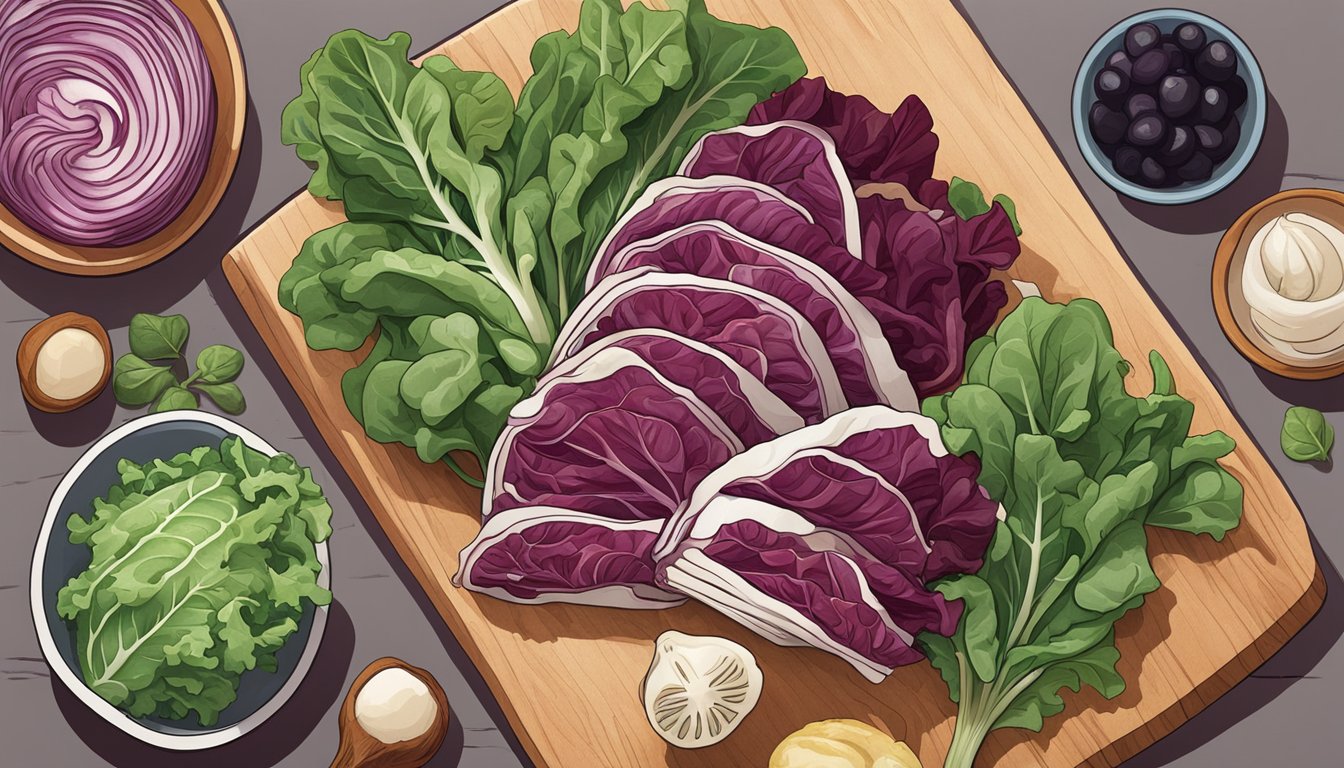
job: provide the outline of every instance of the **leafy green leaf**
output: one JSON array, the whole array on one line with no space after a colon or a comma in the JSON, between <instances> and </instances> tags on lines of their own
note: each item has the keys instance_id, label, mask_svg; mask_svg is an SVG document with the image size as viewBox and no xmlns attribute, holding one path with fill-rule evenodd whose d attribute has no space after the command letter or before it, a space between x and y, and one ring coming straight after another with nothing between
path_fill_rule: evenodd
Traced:
<instances>
[{"instance_id":1,"label":"leafy green leaf","mask_svg":"<svg viewBox=\"0 0 1344 768\"><path fill-rule=\"evenodd\" d=\"M1002 194L998 194L993 197L992 202L997 203L1002 207L1009 218L1016 236L1021 236L1023 231L1019 223L1015 204L1013 200L1006 195Z\"/></svg>"},{"instance_id":2,"label":"leafy green leaf","mask_svg":"<svg viewBox=\"0 0 1344 768\"><path fill-rule=\"evenodd\" d=\"M137 313L131 317L128 332L128 341L132 353L145 360L177 359L181 354L189 335L189 325L187 319L182 315L161 316L147 313Z\"/></svg>"},{"instance_id":3,"label":"leafy green leaf","mask_svg":"<svg viewBox=\"0 0 1344 768\"><path fill-rule=\"evenodd\" d=\"M174 410L190 410L199 408L199 404L195 395L185 387L175 384L167 389L163 394L153 405L150 410L151 414Z\"/></svg>"},{"instance_id":4,"label":"leafy green leaf","mask_svg":"<svg viewBox=\"0 0 1344 768\"><path fill-rule=\"evenodd\" d=\"M990 211L990 205L986 200L979 186L973 182L955 176L949 181L948 194L948 201L954 211L961 219L966 220Z\"/></svg>"},{"instance_id":5,"label":"leafy green leaf","mask_svg":"<svg viewBox=\"0 0 1344 768\"><path fill-rule=\"evenodd\" d=\"M1302 406L1292 406L1286 411L1280 435L1281 447L1285 455L1292 460L1301 462L1312 461L1328 461L1334 442L1334 429L1321 412L1313 408Z\"/></svg>"},{"instance_id":6,"label":"leafy green leaf","mask_svg":"<svg viewBox=\"0 0 1344 768\"><path fill-rule=\"evenodd\" d=\"M237 696L240 675L249 669L276 669L275 654L296 630L307 604L327 604L331 594L315 584L321 568L314 545L330 534L329 510L310 474L287 455L264 456L231 436L217 444L142 465L124 460L119 465L121 481L95 502L92 518L70 518L71 542L90 546L90 565L57 593L57 611L74 625L78 668L92 691L133 715L179 720L195 712L201 724L209 727Z\"/></svg>"},{"instance_id":7,"label":"leafy green leaf","mask_svg":"<svg viewBox=\"0 0 1344 768\"><path fill-rule=\"evenodd\" d=\"M239 350L226 345L215 344L203 348L198 354L196 360L196 373L199 381L208 384L220 384L233 381L242 371L245 359Z\"/></svg>"},{"instance_id":8,"label":"leafy green leaf","mask_svg":"<svg viewBox=\"0 0 1344 768\"><path fill-rule=\"evenodd\" d=\"M177 379L167 366L158 366L147 362L133 353L128 353L119 357L114 366L112 381L114 395L117 401L124 405L132 407L144 406L152 402L168 389L177 383Z\"/></svg>"},{"instance_id":9,"label":"leafy green leaf","mask_svg":"<svg viewBox=\"0 0 1344 768\"><path fill-rule=\"evenodd\" d=\"M1040 728L1044 719L1064 709L1059 690L1091 686L1108 698L1120 694L1125 684L1115 671L1114 623L1160 585L1148 559L1145 524L1221 537L1241 520L1242 486L1216 462L1235 446L1223 432L1189 437L1194 405L1178 395L1164 360L1153 354L1154 393L1141 399L1127 394L1124 379L1130 368L1116 350L1105 314L1095 302L1080 299L1061 306L1030 297L1003 319L995 333L972 344L964 383L945 396L925 401L923 411L940 424L945 443L953 453L976 452L981 462L980 483L1006 510L978 574L946 579L935 586L946 595L965 598L966 609L957 631L951 638L919 638L960 708L948 767L970 767L985 733L1000 727Z\"/></svg>"},{"instance_id":10,"label":"leafy green leaf","mask_svg":"<svg viewBox=\"0 0 1344 768\"><path fill-rule=\"evenodd\" d=\"M236 415L242 413L246 408L246 402L242 392L235 382L227 382L218 384L198 383L191 385L197 390L206 395L222 410L227 413Z\"/></svg>"}]
</instances>

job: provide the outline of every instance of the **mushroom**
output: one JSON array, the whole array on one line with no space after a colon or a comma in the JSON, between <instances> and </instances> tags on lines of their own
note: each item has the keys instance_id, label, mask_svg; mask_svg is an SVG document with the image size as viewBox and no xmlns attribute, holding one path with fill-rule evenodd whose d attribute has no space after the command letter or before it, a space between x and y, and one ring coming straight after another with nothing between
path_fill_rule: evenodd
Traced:
<instances>
[{"instance_id":1,"label":"mushroom","mask_svg":"<svg viewBox=\"0 0 1344 768\"><path fill-rule=\"evenodd\" d=\"M46 319L32 327L21 340L17 352L17 363L21 389L25 398L34 408L51 413L67 412L86 404L98 396L109 380L112 366L112 349L106 330L94 318L73 312L66 312Z\"/></svg>"}]
</instances>

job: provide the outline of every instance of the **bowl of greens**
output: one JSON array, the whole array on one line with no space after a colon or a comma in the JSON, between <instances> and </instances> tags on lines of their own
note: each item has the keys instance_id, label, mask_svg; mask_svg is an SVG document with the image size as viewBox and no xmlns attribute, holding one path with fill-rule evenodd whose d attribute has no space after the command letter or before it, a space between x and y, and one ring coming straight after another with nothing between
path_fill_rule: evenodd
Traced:
<instances>
[{"instance_id":1,"label":"bowl of greens","mask_svg":"<svg viewBox=\"0 0 1344 768\"><path fill-rule=\"evenodd\" d=\"M310 471L242 426L212 413L173 411L137 418L110 432L88 449L59 483L49 503L35 549L30 580L32 614L42 650L55 675L86 705L121 731L154 746L176 750L206 749L229 742L257 727L279 709L297 689L317 654L331 598L328 546L331 510Z\"/></svg>"}]
</instances>

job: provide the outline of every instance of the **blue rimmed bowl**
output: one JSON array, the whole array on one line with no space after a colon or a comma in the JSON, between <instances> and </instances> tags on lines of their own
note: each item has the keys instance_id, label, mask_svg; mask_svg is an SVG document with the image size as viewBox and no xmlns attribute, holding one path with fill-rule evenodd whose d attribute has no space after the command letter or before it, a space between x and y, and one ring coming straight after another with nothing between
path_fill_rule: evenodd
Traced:
<instances>
[{"instance_id":1,"label":"blue rimmed bowl","mask_svg":"<svg viewBox=\"0 0 1344 768\"><path fill-rule=\"evenodd\" d=\"M1206 15L1182 9L1157 9L1133 15L1115 24L1096 41L1083 59L1074 82L1072 98L1072 120L1076 141L1086 161L1096 175L1118 192L1134 199L1153 204L1174 205L1195 202L1212 196L1232 183L1248 166L1259 147L1265 129L1267 99L1263 73L1252 52L1240 37L1222 23ZM1236 51L1239 62L1238 74L1246 81L1247 101L1234 113L1241 125L1240 140L1232 153L1214 167L1212 177L1202 182L1185 182L1177 186L1156 189L1143 186L1120 176L1091 134L1086 114L1096 100L1092 83L1108 57L1123 47L1124 34L1131 25L1151 21L1164 35L1185 22L1196 22L1203 26L1210 41L1223 40Z\"/></svg>"},{"instance_id":2,"label":"blue rimmed bowl","mask_svg":"<svg viewBox=\"0 0 1344 768\"><path fill-rule=\"evenodd\" d=\"M61 587L87 567L91 558L87 545L69 543L65 525L73 514L88 515L94 500L119 481L117 462L123 457L139 463L172 456L206 444L218 444L223 437L236 435L248 446L269 456L278 452L256 434L229 419L207 412L178 410L149 415L129 421L110 432L90 447L60 481L49 503L35 548L30 581L30 602L39 645L55 676L84 704L116 728L145 743L168 750L197 750L215 747L237 739L265 722L294 694L316 657L327 619L327 606L307 606L297 630L276 653L277 671L250 670L241 676L236 700L222 711L217 724L201 727L194 718L178 721L132 716L99 697L84 681L76 649L75 629L56 612L56 597ZM326 541L316 544L317 557L322 566L317 583L330 588L329 548Z\"/></svg>"}]
</instances>

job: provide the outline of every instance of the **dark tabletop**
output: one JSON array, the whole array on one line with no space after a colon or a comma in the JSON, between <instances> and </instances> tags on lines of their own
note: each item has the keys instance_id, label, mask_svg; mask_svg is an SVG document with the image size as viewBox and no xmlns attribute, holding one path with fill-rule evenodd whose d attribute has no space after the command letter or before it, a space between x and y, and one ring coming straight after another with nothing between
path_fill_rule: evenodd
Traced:
<instances>
[{"instance_id":1,"label":"dark tabletop","mask_svg":"<svg viewBox=\"0 0 1344 768\"><path fill-rule=\"evenodd\" d=\"M230 245L305 182L308 172L279 140L279 112L296 93L298 66L333 32L351 26L379 36L408 29L421 50L485 15L499 0L225 0L244 51L250 88L247 133L237 173L215 216L185 248L157 265L117 278L76 278L43 271L0 250L0 352L12 356L24 331L47 315L73 310L93 315L109 329L116 352L125 350L127 320L134 312L184 313L192 324L190 351L215 342L240 346L249 359L240 381L249 403L239 421L312 468L336 511L332 547L334 604L319 659L293 700L268 724L234 745L184 757L144 747L101 721L50 676L38 648L28 609L28 574L32 548L47 500L64 472L101 433L143 412L119 408L108 393L71 415L45 415L24 405L13 368L0 372L0 741L0 765L62 768L86 766L324 766L337 743L336 711L349 681L372 659L391 654L426 668L442 682L453 708L453 731L433 765L500 768L519 765L520 758L498 727L506 724L478 675L403 564L328 450L225 282L218 263ZM1343 58L1344 6L1339 0L1205 1L1184 4L1229 24L1251 46L1265 72L1270 95L1265 142L1245 175L1212 200L1169 209L1119 198L1090 173L1073 142L1068 99L1076 65L1095 37L1116 21L1151 6L1132 0L1081 3L1064 0L965 0L959 4L1033 111L1137 272L1285 480L1309 521L1330 591L1344 589L1329 556L1344 553L1343 485L1333 467L1293 464L1278 450L1278 427L1287 404L1316 406L1344 430L1344 381L1296 382L1265 373L1242 359L1221 334L1208 290L1211 260L1221 232L1246 208L1279 189L1316 186L1344 189L1339 70ZM1337 765L1344 744L1335 685L1344 680L1343 607L1329 599L1317 618L1270 662L1171 736L1126 764L1126 768L1278 765L1307 767Z\"/></svg>"}]
</instances>

